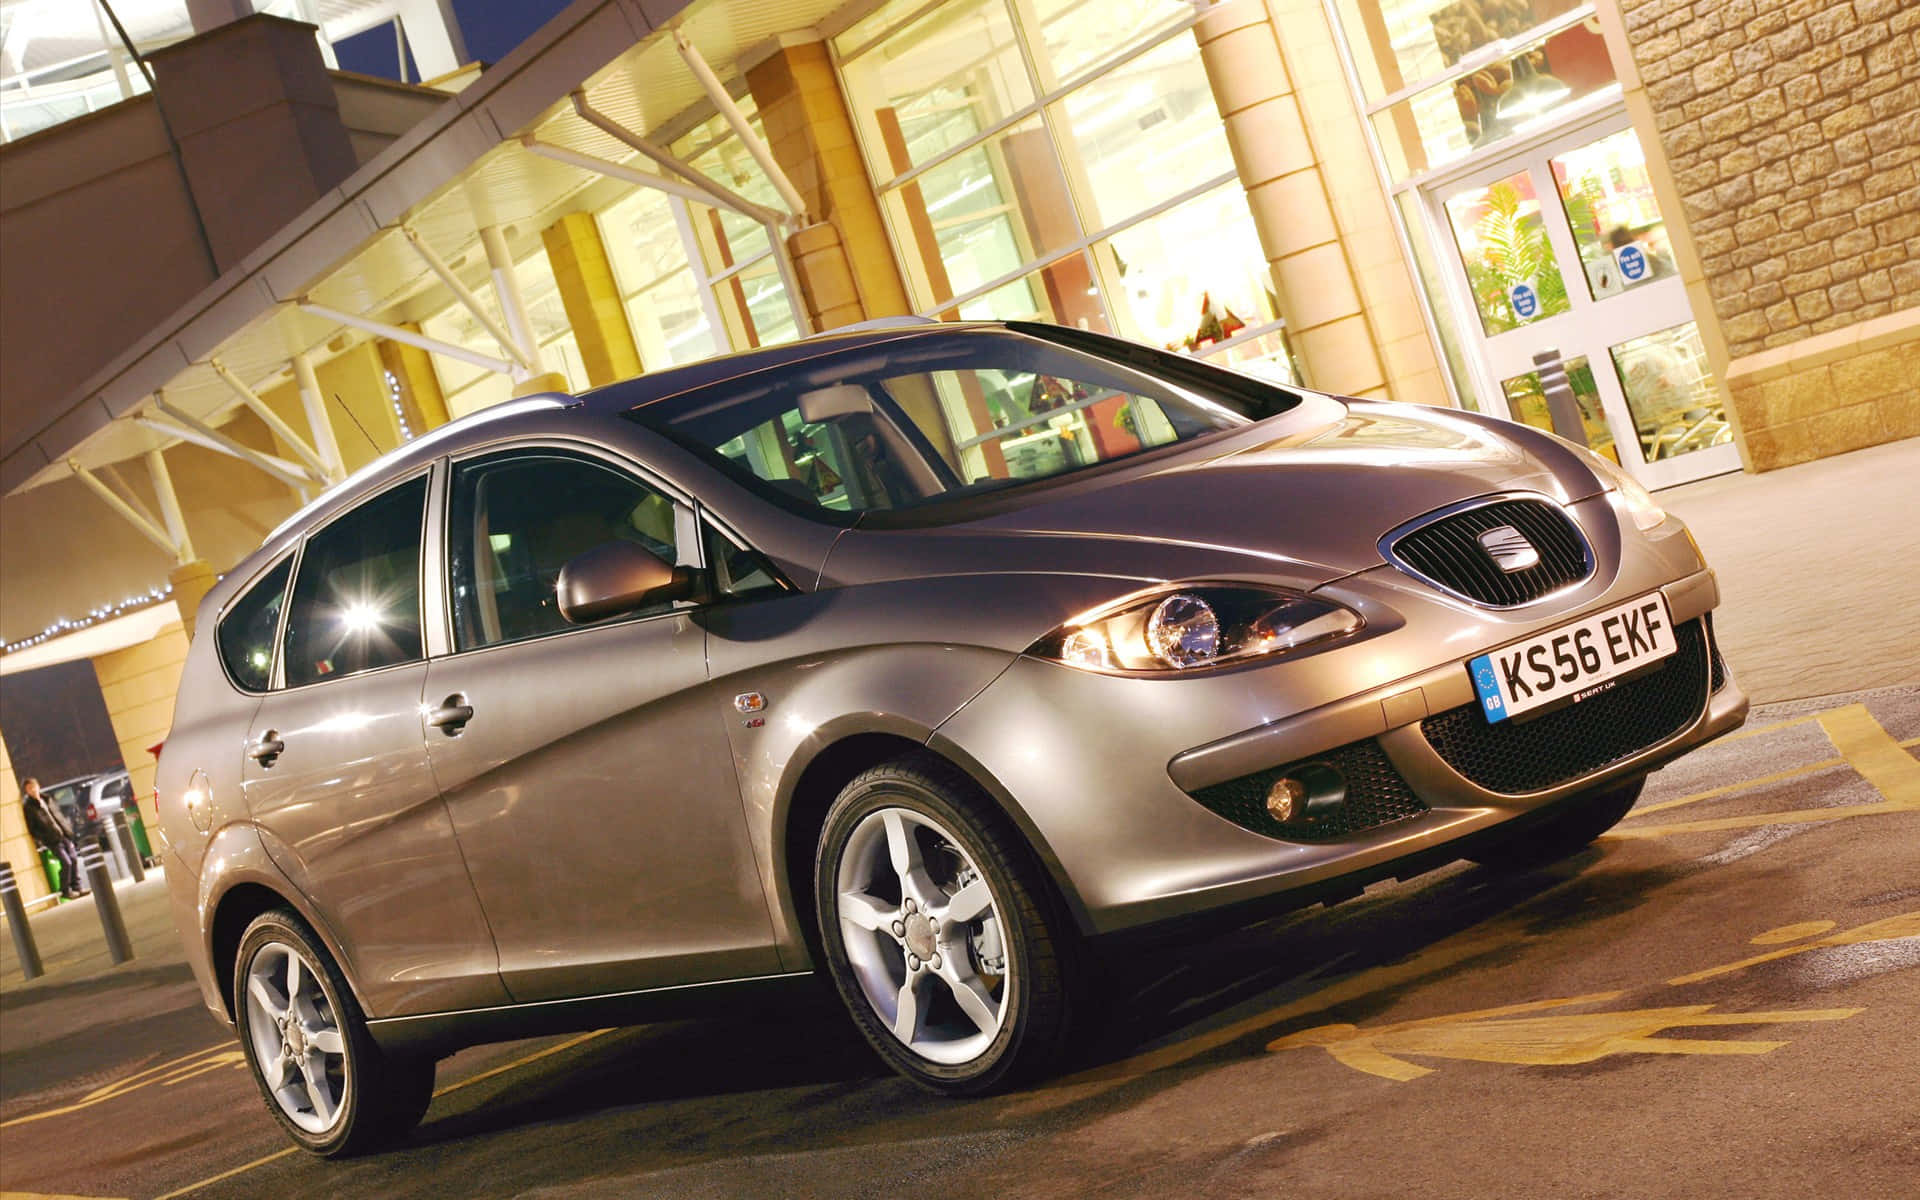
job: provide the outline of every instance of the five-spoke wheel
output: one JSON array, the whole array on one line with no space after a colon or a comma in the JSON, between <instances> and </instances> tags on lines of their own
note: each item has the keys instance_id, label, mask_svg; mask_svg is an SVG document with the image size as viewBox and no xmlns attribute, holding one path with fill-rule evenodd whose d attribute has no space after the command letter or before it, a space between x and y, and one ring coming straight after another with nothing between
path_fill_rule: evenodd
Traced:
<instances>
[{"instance_id":1,"label":"five-spoke wheel","mask_svg":"<svg viewBox=\"0 0 1920 1200\"><path fill-rule=\"evenodd\" d=\"M881 1055L916 1081L941 1092L973 1093L1004 1085L1057 1053L1066 1025L1066 991L1053 906L1043 880L1015 836L1003 830L962 775L933 762L901 762L869 770L849 783L828 814L816 863L816 902L828 968L856 1021Z\"/></svg>"},{"instance_id":2,"label":"five-spoke wheel","mask_svg":"<svg viewBox=\"0 0 1920 1200\"><path fill-rule=\"evenodd\" d=\"M272 940L255 951L246 976L247 1025L255 1060L265 1066L266 1088L287 1118L309 1133L323 1134L339 1120L346 1073L346 1047L332 1003L320 985L315 969L290 945Z\"/></svg>"},{"instance_id":3,"label":"five-spoke wheel","mask_svg":"<svg viewBox=\"0 0 1920 1200\"><path fill-rule=\"evenodd\" d=\"M344 1156L371 1149L403 1134L419 1121L431 1100L434 1066L432 1059L396 1057L383 1052L368 1032L364 1017L347 983L318 939L296 913L276 908L255 918L243 935L234 961L233 1006L241 1045L269 1109L298 1144L325 1156Z\"/></svg>"}]
</instances>

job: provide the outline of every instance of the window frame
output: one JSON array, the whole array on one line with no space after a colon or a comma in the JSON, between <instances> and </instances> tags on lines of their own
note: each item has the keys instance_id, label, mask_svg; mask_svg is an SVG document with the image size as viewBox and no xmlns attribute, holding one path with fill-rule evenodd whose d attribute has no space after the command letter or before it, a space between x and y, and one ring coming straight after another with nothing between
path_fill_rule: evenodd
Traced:
<instances>
[{"instance_id":1,"label":"window frame","mask_svg":"<svg viewBox=\"0 0 1920 1200\"><path fill-rule=\"evenodd\" d=\"M706 605L702 600L677 601L667 609L622 614L597 621L518 638L461 648L454 627L454 556L450 540L455 534L452 516L457 468L493 460L521 457L569 458L600 466L626 476L666 497L674 507L676 565L706 570L705 549L701 533L701 505L687 491L636 460L591 443L559 438L540 439L476 447L445 459L444 479L438 499L432 502L438 562L434 575L439 601L439 619L435 624L440 650L428 653L431 659L463 657L526 646L603 629L681 615ZM750 548L736 538L730 539L743 548Z\"/></svg>"},{"instance_id":2,"label":"window frame","mask_svg":"<svg viewBox=\"0 0 1920 1200\"><path fill-rule=\"evenodd\" d=\"M354 502L322 523L302 533L296 550L287 599L276 631L275 656L270 688L271 692L294 692L349 679L358 679L427 663L433 658L427 615L429 602L427 562L431 549L428 539L432 531L431 513L440 470L438 461L386 481L355 498ZM309 544L316 537L395 490L425 478L427 489L423 498L415 596L420 623L420 656L353 672L325 676L297 685L287 684L285 640L289 631L293 597Z\"/></svg>"}]
</instances>

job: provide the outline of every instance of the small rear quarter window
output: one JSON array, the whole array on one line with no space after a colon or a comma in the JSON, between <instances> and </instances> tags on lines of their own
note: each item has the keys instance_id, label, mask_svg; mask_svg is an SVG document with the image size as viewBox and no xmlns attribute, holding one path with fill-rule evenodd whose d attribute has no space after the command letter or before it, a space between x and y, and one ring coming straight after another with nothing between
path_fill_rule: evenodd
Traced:
<instances>
[{"instance_id":1,"label":"small rear quarter window","mask_svg":"<svg viewBox=\"0 0 1920 1200\"><path fill-rule=\"evenodd\" d=\"M231 679L247 691L267 691L271 681L275 636L293 562L289 556L249 588L229 609L221 619L216 637L221 659Z\"/></svg>"}]
</instances>

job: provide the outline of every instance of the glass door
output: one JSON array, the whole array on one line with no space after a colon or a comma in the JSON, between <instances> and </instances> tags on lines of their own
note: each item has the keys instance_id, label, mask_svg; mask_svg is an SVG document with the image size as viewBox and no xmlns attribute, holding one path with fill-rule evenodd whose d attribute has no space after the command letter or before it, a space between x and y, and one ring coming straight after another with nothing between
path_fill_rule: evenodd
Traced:
<instances>
[{"instance_id":1,"label":"glass door","mask_svg":"<svg viewBox=\"0 0 1920 1200\"><path fill-rule=\"evenodd\" d=\"M1556 349L1566 363L1590 444L1653 488L1740 469L1737 451L1672 254L1638 140L1621 113L1428 188L1424 193L1432 226L1450 244L1448 280L1475 349L1482 393L1501 398L1509 418L1551 429L1534 355Z\"/></svg>"}]
</instances>

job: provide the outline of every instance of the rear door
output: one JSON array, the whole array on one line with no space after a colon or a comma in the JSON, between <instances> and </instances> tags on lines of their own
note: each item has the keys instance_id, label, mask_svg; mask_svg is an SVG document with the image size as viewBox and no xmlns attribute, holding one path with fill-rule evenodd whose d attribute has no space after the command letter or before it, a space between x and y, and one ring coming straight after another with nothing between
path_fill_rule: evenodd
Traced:
<instances>
[{"instance_id":1,"label":"rear door","mask_svg":"<svg viewBox=\"0 0 1920 1200\"><path fill-rule=\"evenodd\" d=\"M698 540L689 506L623 463L580 448L528 447L454 462L445 519L451 654L433 660L425 703L442 723L427 734L428 752L500 951L502 975L515 1000L542 1000L778 972L763 888L754 865L719 704L708 695L704 633L691 606L666 604L580 628L558 613L554 581L569 558L612 540L636 542L669 561L698 566Z\"/></svg>"},{"instance_id":2,"label":"rear door","mask_svg":"<svg viewBox=\"0 0 1920 1200\"><path fill-rule=\"evenodd\" d=\"M421 586L423 530L430 476L424 472L373 497L307 537L298 561L276 669L278 687L264 697L252 723L242 765L242 794L275 862L303 892L333 937L371 1015L384 1017L504 1002L493 945L427 760L421 703L427 671L422 642Z\"/></svg>"}]
</instances>

